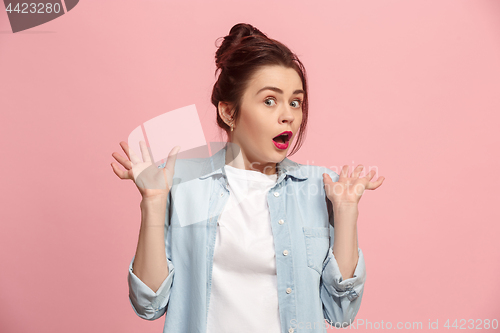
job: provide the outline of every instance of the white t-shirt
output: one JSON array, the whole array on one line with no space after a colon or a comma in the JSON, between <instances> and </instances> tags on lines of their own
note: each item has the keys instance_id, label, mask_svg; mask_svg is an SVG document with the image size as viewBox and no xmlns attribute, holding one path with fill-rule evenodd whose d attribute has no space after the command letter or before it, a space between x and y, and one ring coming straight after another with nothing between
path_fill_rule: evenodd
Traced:
<instances>
[{"instance_id":1,"label":"white t-shirt","mask_svg":"<svg viewBox=\"0 0 500 333\"><path fill-rule=\"evenodd\" d=\"M212 283L208 314L207 333L252 333L256 332L277 333L281 332L278 305L276 263L274 244L267 201L267 193L276 183L277 175L266 175L257 171L240 169L225 165L230 193L230 197L218 221L215 249L213 262Z\"/></svg>"}]
</instances>

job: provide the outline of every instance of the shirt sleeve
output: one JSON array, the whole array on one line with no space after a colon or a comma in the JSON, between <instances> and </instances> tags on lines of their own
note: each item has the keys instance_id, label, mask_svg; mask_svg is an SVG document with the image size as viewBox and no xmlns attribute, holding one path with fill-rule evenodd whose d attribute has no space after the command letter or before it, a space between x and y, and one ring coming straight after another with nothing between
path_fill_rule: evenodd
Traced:
<instances>
[{"instance_id":1,"label":"shirt sleeve","mask_svg":"<svg viewBox=\"0 0 500 333\"><path fill-rule=\"evenodd\" d=\"M129 290L129 299L136 314L140 317L147 320L155 320L162 316L165 312L170 296L172 283L175 270L171 261L167 258L169 273L168 275L162 283L159 289L155 292L150 288L135 275L132 268L135 257L135 255L129 266L128 280Z\"/></svg>"},{"instance_id":2,"label":"shirt sleeve","mask_svg":"<svg viewBox=\"0 0 500 333\"><path fill-rule=\"evenodd\" d=\"M170 297L173 280L175 273L174 265L168 257L168 253L166 253L169 273L157 291L155 292L136 276L133 271L134 256L129 266L128 273L129 299L133 309L138 316L147 320L155 320L162 316L166 311L168 302ZM170 194L167 200L167 213L165 219L165 231L168 231L169 219L168 209L170 202ZM167 162L165 162L157 167L159 168L164 168Z\"/></svg>"},{"instance_id":3,"label":"shirt sleeve","mask_svg":"<svg viewBox=\"0 0 500 333\"><path fill-rule=\"evenodd\" d=\"M344 328L353 322L361 304L362 295L366 278L365 264L363 254L360 248L358 248L358 261L352 278L343 280L339 267L331 248L330 247L327 259L323 267L320 285L320 296L322 300L324 316L331 326L339 327L340 324Z\"/></svg>"}]
</instances>

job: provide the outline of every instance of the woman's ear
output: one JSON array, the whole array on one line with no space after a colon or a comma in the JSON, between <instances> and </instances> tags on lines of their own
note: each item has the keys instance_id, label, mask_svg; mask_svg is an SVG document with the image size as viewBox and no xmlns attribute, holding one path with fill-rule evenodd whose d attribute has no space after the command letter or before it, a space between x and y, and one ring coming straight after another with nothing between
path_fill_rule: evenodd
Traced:
<instances>
[{"instance_id":1,"label":"woman's ear","mask_svg":"<svg viewBox=\"0 0 500 333\"><path fill-rule=\"evenodd\" d=\"M225 102L219 101L218 106L218 111L220 116L227 125L230 126L230 124L234 122L233 121L232 117L234 112L233 113L233 108L232 104Z\"/></svg>"}]
</instances>

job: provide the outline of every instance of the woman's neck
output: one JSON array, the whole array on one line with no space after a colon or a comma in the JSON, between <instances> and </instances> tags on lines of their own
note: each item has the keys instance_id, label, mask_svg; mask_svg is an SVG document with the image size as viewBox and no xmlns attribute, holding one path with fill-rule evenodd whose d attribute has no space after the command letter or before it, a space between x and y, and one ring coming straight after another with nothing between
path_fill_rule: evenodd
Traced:
<instances>
[{"instance_id":1,"label":"woman's neck","mask_svg":"<svg viewBox=\"0 0 500 333\"><path fill-rule=\"evenodd\" d=\"M227 147L225 158L225 164L229 165L235 168L241 169L248 170L258 171L267 175L277 174L276 163L263 163L254 161L250 161L238 145L228 142Z\"/></svg>"}]
</instances>

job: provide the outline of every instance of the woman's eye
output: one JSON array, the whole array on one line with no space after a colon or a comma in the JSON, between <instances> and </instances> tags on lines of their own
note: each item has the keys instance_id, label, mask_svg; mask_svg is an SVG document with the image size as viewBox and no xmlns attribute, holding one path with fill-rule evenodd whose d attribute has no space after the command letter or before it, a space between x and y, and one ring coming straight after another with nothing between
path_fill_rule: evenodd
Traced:
<instances>
[{"instance_id":1,"label":"woman's eye","mask_svg":"<svg viewBox=\"0 0 500 333\"><path fill-rule=\"evenodd\" d=\"M265 101L266 105L271 106L273 105L268 104L267 101L271 101L275 102L274 98L267 98Z\"/></svg>"},{"instance_id":2,"label":"woman's eye","mask_svg":"<svg viewBox=\"0 0 500 333\"><path fill-rule=\"evenodd\" d=\"M302 100L295 100L291 103L296 102L296 107L300 107L302 104Z\"/></svg>"}]
</instances>

